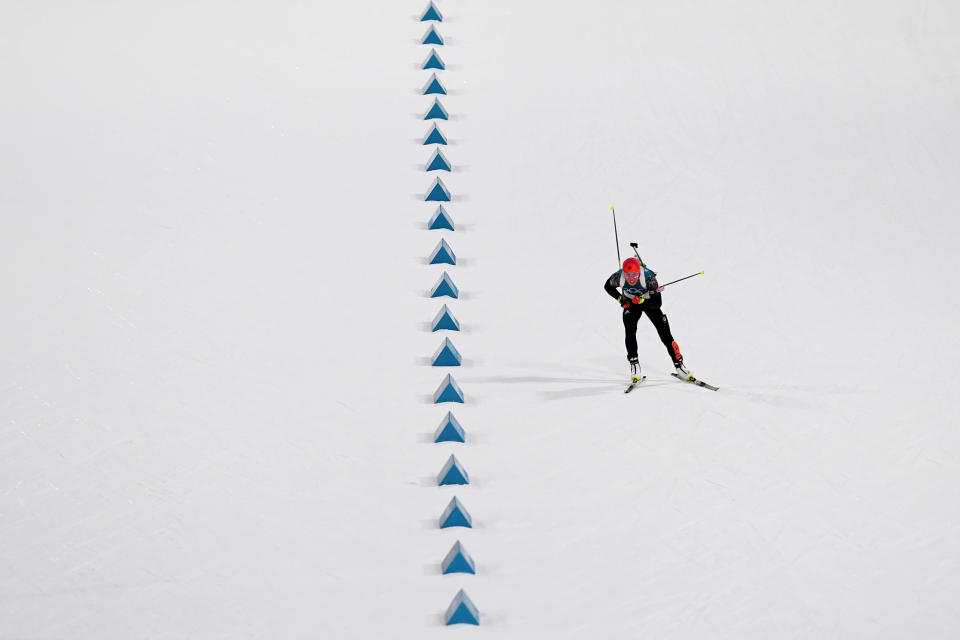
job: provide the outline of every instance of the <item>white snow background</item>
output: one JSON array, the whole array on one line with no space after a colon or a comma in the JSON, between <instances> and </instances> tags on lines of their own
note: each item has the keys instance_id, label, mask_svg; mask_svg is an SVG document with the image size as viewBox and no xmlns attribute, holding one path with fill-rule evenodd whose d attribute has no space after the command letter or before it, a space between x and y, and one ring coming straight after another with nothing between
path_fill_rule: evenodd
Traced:
<instances>
[{"instance_id":1,"label":"white snow background","mask_svg":"<svg viewBox=\"0 0 960 640\"><path fill-rule=\"evenodd\" d=\"M957 434L955 252L960 176L960 5L946 0L669 2L441 1L447 146L455 233L427 231L427 133L422 2L4 3L0 33L0 639L264 638L955 638L960 636L960 438ZM692 371L722 388L714 393L670 379L668 357L645 319L639 332L645 387L623 396L626 367L618 306L601 289L616 264L610 205L616 205L624 258L632 240L663 281L706 270L664 292L664 308ZM443 236L460 259L449 272L465 296L449 304L464 329L449 335L466 360L454 373L468 400L452 409L469 436L466 444L431 444L432 433L451 405L433 406L430 396L448 370L426 366L443 338L428 327L442 302L425 297L443 269L424 260ZM461 587L481 610L481 626L443 627L442 613ZM458 538L477 562L478 575L440 576L439 563ZM453 494L471 511L475 528L439 530L436 521ZM435 476L452 452L472 475L469 487L438 488Z\"/></svg>"}]
</instances>

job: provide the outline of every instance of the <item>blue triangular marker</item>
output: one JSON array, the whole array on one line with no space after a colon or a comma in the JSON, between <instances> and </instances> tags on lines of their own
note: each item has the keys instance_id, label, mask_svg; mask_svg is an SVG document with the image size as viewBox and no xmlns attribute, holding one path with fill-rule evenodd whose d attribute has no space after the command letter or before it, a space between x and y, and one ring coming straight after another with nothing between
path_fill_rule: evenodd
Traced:
<instances>
[{"instance_id":1,"label":"blue triangular marker","mask_svg":"<svg viewBox=\"0 0 960 640\"><path fill-rule=\"evenodd\" d=\"M452 249L445 239L442 239L435 248L429 259L429 264L445 264L456 265L456 257Z\"/></svg>"},{"instance_id":2,"label":"blue triangular marker","mask_svg":"<svg viewBox=\"0 0 960 640\"><path fill-rule=\"evenodd\" d=\"M454 497L444 511L440 518L440 528L446 528L459 526L472 528L472 518L460 501Z\"/></svg>"},{"instance_id":3,"label":"blue triangular marker","mask_svg":"<svg viewBox=\"0 0 960 640\"><path fill-rule=\"evenodd\" d=\"M465 442L465 431L453 415L451 411L448 413L435 432L434 443L445 442Z\"/></svg>"},{"instance_id":4,"label":"blue triangular marker","mask_svg":"<svg viewBox=\"0 0 960 640\"><path fill-rule=\"evenodd\" d=\"M460 331L460 327L459 323L445 304L443 306L433 320L431 332L435 332L439 330L443 330Z\"/></svg>"},{"instance_id":5,"label":"blue triangular marker","mask_svg":"<svg viewBox=\"0 0 960 640\"><path fill-rule=\"evenodd\" d=\"M449 215L445 210L441 204L428 223L428 228L431 230L447 229L453 231L455 227L453 222Z\"/></svg>"},{"instance_id":6,"label":"blue triangular marker","mask_svg":"<svg viewBox=\"0 0 960 640\"><path fill-rule=\"evenodd\" d=\"M447 145L447 141L435 123L425 139L423 143L424 146L432 144Z\"/></svg>"},{"instance_id":7,"label":"blue triangular marker","mask_svg":"<svg viewBox=\"0 0 960 640\"><path fill-rule=\"evenodd\" d=\"M462 589L461 589L455 597L448 608L445 615L445 621L446 625L451 625L461 623L479 625L479 612L477 608Z\"/></svg>"},{"instance_id":8,"label":"blue triangular marker","mask_svg":"<svg viewBox=\"0 0 960 640\"><path fill-rule=\"evenodd\" d=\"M430 293L430 297L433 298L447 296L455 299L459 298L459 292L449 275L445 272L443 272L442 276L434 286Z\"/></svg>"},{"instance_id":9,"label":"blue triangular marker","mask_svg":"<svg viewBox=\"0 0 960 640\"><path fill-rule=\"evenodd\" d=\"M432 366L461 366L462 360L461 356L448 337L444 341L433 356Z\"/></svg>"},{"instance_id":10,"label":"blue triangular marker","mask_svg":"<svg viewBox=\"0 0 960 640\"><path fill-rule=\"evenodd\" d=\"M426 171L431 171L440 170L450 172L452 169L449 163L438 147L432 159L426 168Z\"/></svg>"},{"instance_id":11,"label":"blue triangular marker","mask_svg":"<svg viewBox=\"0 0 960 640\"><path fill-rule=\"evenodd\" d=\"M438 119L447 120L449 119L448 114L441 104L438 98L435 98L435 102L425 116L424 120Z\"/></svg>"},{"instance_id":12,"label":"blue triangular marker","mask_svg":"<svg viewBox=\"0 0 960 640\"><path fill-rule=\"evenodd\" d=\"M453 378L452 375L448 374L434 393L433 398L435 404L450 402L459 403L464 403L464 396L462 391Z\"/></svg>"},{"instance_id":13,"label":"blue triangular marker","mask_svg":"<svg viewBox=\"0 0 960 640\"><path fill-rule=\"evenodd\" d=\"M430 55L422 67L424 70L433 69L445 70L445 65L444 63L437 53L435 49L432 49Z\"/></svg>"},{"instance_id":14,"label":"blue triangular marker","mask_svg":"<svg viewBox=\"0 0 960 640\"><path fill-rule=\"evenodd\" d=\"M439 34L432 25L429 30L425 35L422 41L422 44L439 45L443 46L444 42Z\"/></svg>"},{"instance_id":15,"label":"blue triangular marker","mask_svg":"<svg viewBox=\"0 0 960 640\"><path fill-rule=\"evenodd\" d=\"M464 485L469 484L469 477L466 471L458 460L451 454L443 468L438 475L437 481L439 486L454 485Z\"/></svg>"},{"instance_id":16,"label":"blue triangular marker","mask_svg":"<svg viewBox=\"0 0 960 640\"><path fill-rule=\"evenodd\" d=\"M450 193L446 188L442 181L438 178L437 178L432 188L425 198L425 201L432 202L448 202L452 199Z\"/></svg>"},{"instance_id":17,"label":"blue triangular marker","mask_svg":"<svg viewBox=\"0 0 960 640\"><path fill-rule=\"evenodd\" d=\"M420 19L421 22L426 21L442 21L442 16L432 1L431 1L428 7L423 14Z\"/></svg>"},{"instance_id":18,"label":"blue triangular marker","mask_svg":"<svg viewBox=\"0 0 960 640\"><path fill-rule=\"evenodd\" d=\"M442 562L442 574L461 573L465 573L476 574L475 562L463 546L459 539L450 550Z\"/></svg>"},{"instance_id":19,"label":"blue triangular marker","mask_svg":"<svg viewBox=\"0 0 960 640\"><path fill-rule=\"evenodd\" d=\"M445 89L438 79L435 74L434 74L426 86L423 91L423 95L439 94L446 95L447 93Z\"/></svg>"}]
</instances>

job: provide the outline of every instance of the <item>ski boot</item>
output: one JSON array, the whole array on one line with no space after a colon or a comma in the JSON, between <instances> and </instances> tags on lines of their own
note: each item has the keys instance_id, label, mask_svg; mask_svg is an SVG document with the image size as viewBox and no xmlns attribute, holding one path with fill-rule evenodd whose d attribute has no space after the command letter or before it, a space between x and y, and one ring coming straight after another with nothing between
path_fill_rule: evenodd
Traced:
<instances>
[{"instance_id":1,"label":"ski boot","mask_svg":"<svg viewBox=\"0 0 960 640\"><path fill-rule=\"evenodd\" d=\"M683 380L691 381L695 379L695 376L690 371L684 364L682 360L678 361L675 361L675 365L676 373L677 377Z\"/></svg>"},{"instance_id":2,"label":"ski boot","mask_svg":"<svg viewBox=\"0 0 960 640\"><path fill-rule=\"evenodd\" d=\"M672 357L676 371L676 376L682 380L690 381L695 379L694 375L684 366L683 360L683 356L676 341L673 341L670 347Z\"/></svg>"},{"instance_id":3,"label":"ski boot","mask_svg":"<svg viewBox=\"0 0 960 640\"><path fill-rule=\"evenodd\" d=\"M632 383L639 383L642 379L641 370L637 356L628 356L628 362L630 366L631 378Z\"/></svg>"}]
</instances>

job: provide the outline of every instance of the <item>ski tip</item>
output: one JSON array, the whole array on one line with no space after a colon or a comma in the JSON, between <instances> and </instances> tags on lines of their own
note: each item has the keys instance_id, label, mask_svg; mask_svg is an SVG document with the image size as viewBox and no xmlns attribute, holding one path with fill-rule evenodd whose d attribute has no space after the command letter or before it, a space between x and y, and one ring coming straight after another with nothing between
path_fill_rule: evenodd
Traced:
<instances>
[{"instance_id":1,"label":"ski tip","mask_svg":"<svg viewBox=\"0 0 960 640\"><path fill-rule=\"evenodd\" d=\"M705 275L705 271L701 271L701 275Z\"/></svg>"}]
</instances>

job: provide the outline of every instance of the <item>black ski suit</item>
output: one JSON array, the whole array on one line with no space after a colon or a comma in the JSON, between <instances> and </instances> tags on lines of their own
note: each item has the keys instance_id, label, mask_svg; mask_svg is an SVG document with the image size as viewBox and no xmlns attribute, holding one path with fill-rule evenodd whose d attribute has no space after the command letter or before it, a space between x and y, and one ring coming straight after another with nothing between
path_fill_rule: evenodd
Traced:
<instances>
[{"instance_id":1,"label":"black ski suit","mask_svg":"<svg viewBox=\"0 0 960 640\"><path fill-rule=\"evenodd\" d=\"M661 294L656 292L658 285L655 272L644 266L642 274L636 285L632 286L627 283L621 269L612 274L604 284L604 289L610 296L619 301L631 299L647 293L650 297L640 304L631 304L623 310L623 322L625 330L625 343L628 359L638 357L636 334L638 322L645 311L648 318L655 328L671 359L674 364L682 363L682 357L677 344L672 337L667 317L661 310L662 300ZM622 287L623 293L619 292L616 287Z\"/></svg>"}]
</instances>

